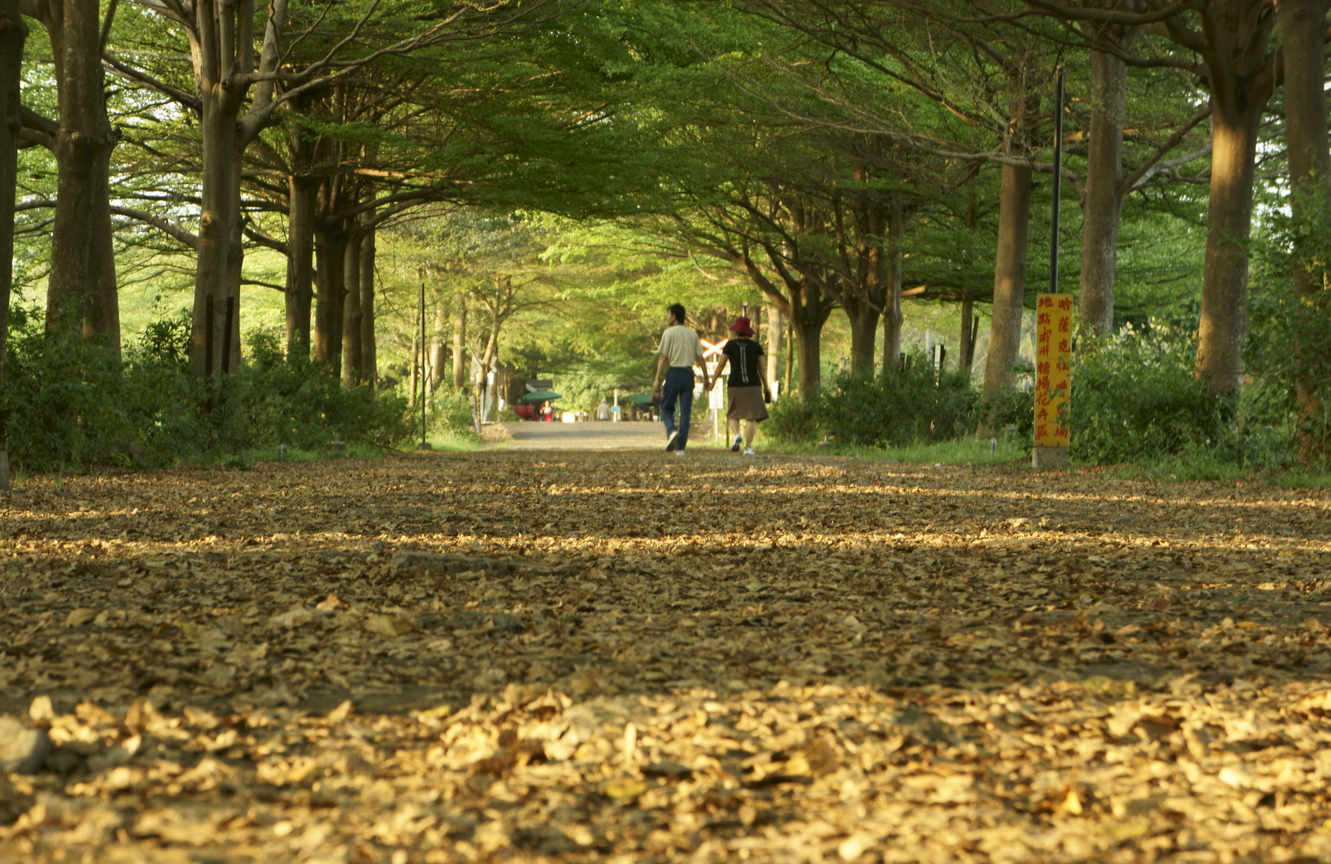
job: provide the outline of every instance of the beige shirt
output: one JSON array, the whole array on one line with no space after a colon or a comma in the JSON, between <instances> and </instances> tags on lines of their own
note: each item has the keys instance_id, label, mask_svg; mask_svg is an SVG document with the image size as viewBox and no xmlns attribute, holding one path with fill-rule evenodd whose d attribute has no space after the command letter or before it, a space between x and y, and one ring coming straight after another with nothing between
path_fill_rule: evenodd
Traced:
<instances>
[{"instance_id":1,"label":"beige shirt","mask_svg":"<svg viewBox=\"0 0 1331 864\"><path fill-rule=\"evenodd\" d=\"M683 325L677 324L666 329L662 336L658 354L666 356L670 367L690 367L702 361L704 354L695 331Z\"/></svg>"}]
</instances>

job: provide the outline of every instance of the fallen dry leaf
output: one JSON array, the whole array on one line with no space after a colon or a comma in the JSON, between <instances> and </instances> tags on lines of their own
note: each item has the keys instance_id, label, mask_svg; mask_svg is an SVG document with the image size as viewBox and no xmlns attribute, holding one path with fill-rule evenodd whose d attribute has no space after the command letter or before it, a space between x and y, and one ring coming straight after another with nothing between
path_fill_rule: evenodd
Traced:
<instances>
[{"instance_id":1,"label":"fallen dry leaf","mask_svg":"<svg viewBox=\"0 0 1331 864\"><path fill-rule=\"evenodd\" d=\"M500 452L258 466L251 470L29 480L0 501L0 711L48 728L54 748L43 773L0 780L0 851L19 860L383 862L609 860L718 861L1331 860L1331 645L1331 492L1210 484L1167 486L1091 472L1033 475L1023 469L907 466L828 457L741 459L700 450L686 464L657 454Z\"/></svg>"}]
</instances>

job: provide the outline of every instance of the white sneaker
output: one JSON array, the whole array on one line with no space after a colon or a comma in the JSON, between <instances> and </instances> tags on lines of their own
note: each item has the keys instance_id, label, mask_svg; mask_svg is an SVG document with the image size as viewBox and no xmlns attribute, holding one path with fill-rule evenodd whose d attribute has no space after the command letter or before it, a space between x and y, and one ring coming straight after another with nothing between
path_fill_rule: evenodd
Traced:
<instances>
[{"instance_id":1,"label":"white sneaker","mask_svg":"<svg viewBox=\"0 0 1331 864\"><path fill-rule=\"evenodd\" d=\"M676 441L679 435L679 431L673 431L668 435L665 447L665 451L670 452L675 451L676 447Z\"/></svg>"},{"instance_id":2,"label":"white sneaker","mask_svg":"<svg viewBox=\"0 0 1331 864\"><path fill-rule=\"evenodd\" d=\"M751 447L746 447L743 451L743 455L752 456L756 455L754 449Z\"/></svg>"},{"instance_id":3,"label":"white sneaker","mask_svg":"<svg viewBox=\"0 0 1331 864\"><path fill-rule=\"evenodd\" d=\"M741 447L742 439L742 435L736 435L734 438L731 448L730 448L732 452L739 452Z\"/></svg>"},{"instance_id":4,"label":"white sneaker","mask_svg":"<svg viewBox=\"0 0 1331 864\"><path fill-rule=\"evenodd\" d=\"M686 451L681 449L674 451L675 456L680 457L684 457L686 452Z\"/></svg>"}]
</instances>

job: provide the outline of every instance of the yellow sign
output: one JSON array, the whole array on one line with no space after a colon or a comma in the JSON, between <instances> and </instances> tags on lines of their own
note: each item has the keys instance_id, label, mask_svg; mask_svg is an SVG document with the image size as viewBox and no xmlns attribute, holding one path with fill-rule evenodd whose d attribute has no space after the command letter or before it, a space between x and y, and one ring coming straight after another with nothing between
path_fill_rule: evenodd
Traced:
<instances>
[{"instance_id":1,"label":"yellow sign","mask_svg":"<svg viewBox=\"0 0 1331 864\"><path fill-rule=\"evenodd\" d=\"M1071 294L1040 293L1037 297L1035 421L1035 446L1040 447L1068 447L1070 438L1066 409L1070 399L1070 378L1073 298Z\"/></svg>"}]
</instances>

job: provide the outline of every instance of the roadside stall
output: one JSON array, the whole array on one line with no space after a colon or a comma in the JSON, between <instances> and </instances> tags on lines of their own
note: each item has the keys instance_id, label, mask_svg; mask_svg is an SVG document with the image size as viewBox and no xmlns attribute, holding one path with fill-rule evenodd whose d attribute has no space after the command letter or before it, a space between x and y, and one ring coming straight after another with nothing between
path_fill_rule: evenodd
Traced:
<instances>
[{"instance_id":1,"label":"roadside stall","mask_svg":"<svg viewBox=\"0 0 1331 864\"><path fill-rule=\"evenodd\" d=\"M622 401L627 404L631 413L630 419L637 420L652 420L659 416L660 408L663 400L661 393L643 393L623 397Z\"/></svg>"},{"instance_id":2,"label":"roadside stall","mask_svg":"<svg viewBox=\"0 0 1331 864\"><path fill-rule=\"evenodd\" d=\"M523 420L538 421L553 419L553 411L548 412L542 411L563 396L559 393L546 389L540 389L527 392L513 407L514 413ZM551 416L546 416L547 412Z\"/></svg>"}]
</instances>

